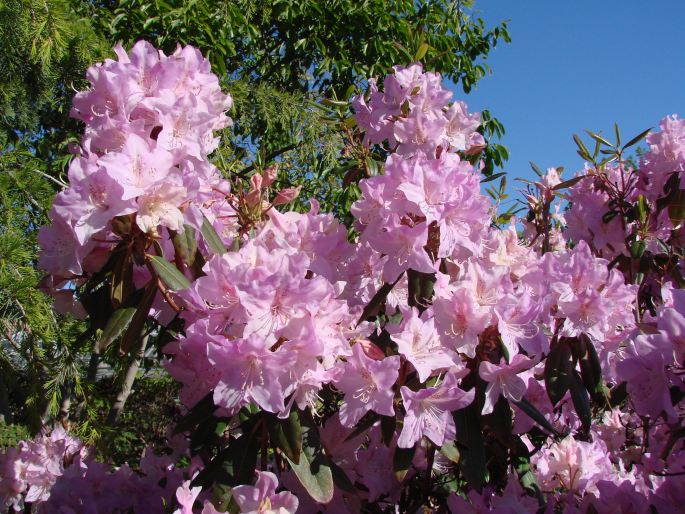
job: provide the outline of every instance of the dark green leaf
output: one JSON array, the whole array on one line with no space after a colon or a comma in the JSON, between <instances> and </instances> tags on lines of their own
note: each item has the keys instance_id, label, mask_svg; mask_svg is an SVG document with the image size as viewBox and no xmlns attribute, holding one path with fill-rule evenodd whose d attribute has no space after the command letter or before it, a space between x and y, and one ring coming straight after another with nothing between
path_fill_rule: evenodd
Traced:
<instances>
[{"instance_id":1,"label":"dark green leaf","mask_svg":"<svg viewBox=\"0 0 685 514\"><path fill-rule=\"evenodd\" d=\"M292 469L300 482L314 500L319 503L329 503L333 497L334 491L334 486L332 472L328 459L325 455L318 436L317 428L314 426L303 428L303 448L300 457L300 462L296 463L288 459Z\"/></svg>"},{"instance_id":2,"label":"dark green leaf","mask_svg":"<svg viewBox=\"0 0 685 514\"><path fill-rule=\"evenodd\" d=\"M299 464L302 447L302 429L297 411L292 410L287 419L280 419L275 416L269 416L268 420L269 424L269 429L273 444L278 448L292 461Z\"/></svg>"},{"instance_id":3,"label":"dark green leaf","mask_svg":"<svg viewBox=\"0 0 685 514\"><path fill-rule=\"evenodd\" d=\"M627 382L622 382L611 389L609 393L609 402L612 407L616 407L623 403L627 399L628 395L627 390Z\"/></svg>"},{"instance_id":4,"label":"dark green leaf","mask_svg":"<svg viewBox=\"0 0 685 514\"><path fill-rule=\"evenodd\" d=\"M368 155L365 159L366 159L367 170L368 169L371 176L377 176L379 173L379 169L378 162Z\"/></svg>"},{"instance_id":5,"label":"dark green leaf","mask_svg":"<svg viewBox=\"0 0 685 514\"><path fill-rule=\"evenodd\" d=\"M569 385L572 401L575 409L581 421L583 429L587 432L590 428L591 424L591 407L587 391L582 381L575 371L571 375L571 379Z\"/></svg>"},{"instance_id":6,"label":"dark green leaf","mask_svg":"<svg viewBox=\"0 0 685 514\"><path fill-rule=\"evenodd\" d=\"M620 213L616 210L612 210L605 213L602 217L602 219L603 223L607 224L608 223Z\"/></svg>"},{"instance_id":7,"label":"dark green leaf","mask_svg":"<svg viewBox=\"0 0 685 514\"><path fill-rule=\"evenodd\" d=\"M173 234L172 241L177 256L181 258L186 265L190 267L193 264L197 250L197 245L196 232L194 228L188 225L184 225L184 230Z\"/></svg>"},{"instance_id":8,"label":"dark green leaf","mask_svg":"<svg viewBox=\"0 0 685 514\"><path fill-rule=\"evenodd\" d=\"M150 256L150 260L153 267L160 278L170 290L175 291L186 289L190 286L190 282L173 264L159 256Z\"/></svg>"},{"instance_id":9,"label":"dark green leaf","mask_svg":"<svg viewBox=\"0 0 685 514\"><path fill-rule=\"evenodd\" d=\"M344 491L350 493L357 494L357 490L353 483L342 468L333 462L334 461L329 460L329 465L331 469L333 480L335 485Z\"/></svg>"},{"instance_id":10,"label":"dark green leaf","mask_svg":"<svg viewBox=\"0 0 685 514\"><path fill-rule=\"evenodd\" d=\"M219 452L210 462L194 479L192 483L192 487L199 486L208 487L215 483L233 486L252 483L260 447L260 438L256 435L259 431L252 430L246 426L242 435L236 439L231 441L228 447Z\"/></svg>"},{"instance_id":11,"label":"dark green leaf","mask_svg":"<svg viewBox=\"0 0 685 514\"><path fill-rule=\"evenodd\" d=\"M358 324L377 314L379 309L403 274L400 274L396 281L391 284L389 283L384 283L379 289L364 309L357 323Z\"/></svg>"},{"instance_id":12,"label":"dark green leaf","mask_svg":"<svg viewBox=\"0 0 685 514\"><path fill-rule=\"evenodd\" d=\"M464 409L457 411L453 414L456 427L457 439L460 456L459 468L462 474L471 487L477 491L481 491L487 478L486 457L480 422L480 416L475 403Z\"/></svg>"},{"instance_id":13,"label":"dark green leaf","mask_svg":"<svg viewBox=\"0 0 685 514\"><path fill-rule=\"evenodd\" d=\"M582 175L584 176L578 176L562 182L553 187L553 191L557 191L566 188L571 187L587 177L587 175Z\"/></svg>"},{"instance_id":14,"label":"dark green leaf","mask_svg":"<svg viewBox=\"0 0 685 514\"><path fill-rule=\"evenodd\" d=\"M424 311L429 304L433 295L434 285L437 279L435 273L424 273L409 269L407 271L409 295L408 300L408 304L418 308L420 312Z\"/></svg>"},{"instance_id":15,"label":"dark green leaf","mask_svg":"<svg viewBox=\"0 0 685 514\"><path fill-rule=\"evenodd\" d=\"M539 410L527 400L524 398L520 401L514 404L525 413L532 419L548 432L556 436L560 435L549 422Z\"/></svg>"},{"instance_id":16,"label":"dark green leaf","mask_svg":"<svg viewBox=\"0 0 685 514\"><path fill-rule=\"evenodd\" d=\"M133 348L141 333L147 319L153 302L157 292L157 286L153 279L146 287L140 302L122 338L120 345L120 353L127 353Z\"/></svg>"},{"instance_id":17,"label":"dark green leaf","mask_svg":"<svg viewBox=\"0 0 685 514\"><path fill-rule=\"evenodd\" d=\"M494 174L482 179L480 182L482 183L480 184L490 182L498 178L506 175L506 172L500 172L495 174Z\"/></svg>"},{"instance_id":18,"label":"dark green leaf","mask_svg":"<svg viewBox=\"0 0 685 514\"><path fill-rule=\"evenodd\" d=\"M372 411L370 411L361 419L354 430L346 437L345 442L349 441L359 436L364 433L376 423L380 419L379 415Z\"/></svg>"},{"instance_id":19,"label":"dark green leaf","mask_svg":"<svg viewBox=\"0 0 685 514\"><path fill-rule=\"evenodd\" d=\"M111 297L112 305L117 308L124 304L135 290L133 279L133 261L130 251L120 252L113 265L111 287Z\"/></svg>"},{"instance_id":20,"label":"dark green leaf","mask_svg":"<svg viewBox=\"0 0 685 514\"><path fill-rule=\"evenodd\" d=\"M569 389L572 369L573 367L571 349L566 340L562 338L552 348L545 362L545 382L548 395L553 405L558 403Z\"/></svg>"},{"instance_id":21,"label":"dark green leaf","mask_svg":"<svg viewBox=\"0 0 685 514\"><path fill-rule=\"evenodd\" d=\"M416 444L410 448L396 448L393 457L393 469L395 476L399 482L402 482L406 476L412 464L416 449Z\"/></svg>"},{"instance_id":22,"label":"dark green leaf","mask_svg":"<svg viewBox=\"0 0 685 514\"><path fill-rule=\"evenodd\" d=\"M127 308L121 308L114 311L103 331L102 335L95 346L95 352L99 354L103 353L109 345L121 335L127 328L136 311L135 307L131 307Z\"/></svg>"},{"instance_id":23,"label":"dark green leaf","mask_svg":"<svg viewBox=\"0 0 685 514\"><path fill-rule=\"evenodd\" d=\"M381 416L381 433L383 442L388 448L391 444L395 433L396 425L396 420L395 416Z\"/></svg>"},{"instance_id":24,"label":"dark green leaf","mask_svg":"<svg viewBox=\"0 0 685 514\"><path fill-rule=\"evenodd\" d=\"M201 232L206 243L210 250L212 250L215 254L222 255L226 253L226 249L221 239L208 219L204 217L201 229Z\"/></svg>"},{"instance_id":25,"label":"dark green leaf","mask_svg":"<svg viewBox=\"0 0 685 514\"><path fill-rule=\"evenodd\" d=\"M652 129L651 126L650 128L644 131L638 135L633 138L628 142L624 145L623 149L626 149L634 145L640 141L647 136Z\"/></svg>"},{"instance_id":26,"label":"dark green leaf","mask_svg":"<svg viewBox=\"0 0 685 514\"><path fill-rule=\"evenodd\" d=\"M460 455L458 450L456 446L453 442L446 441L439 450L444 456L457 465L459 463Z\"/></svg>"},{"instance_id":27,"label":"dark green leaf","mask_svg":"<svg viewBox=\"0 0 685 514\"><path fill-rule=\"evenodd\" d=\"M600 361L594 345L587 335L584 334L580 336L577 344L578 352L578 359L582 380L588 392L595 398L602 382L602 373Z\"/></svg>"}]
</instances>

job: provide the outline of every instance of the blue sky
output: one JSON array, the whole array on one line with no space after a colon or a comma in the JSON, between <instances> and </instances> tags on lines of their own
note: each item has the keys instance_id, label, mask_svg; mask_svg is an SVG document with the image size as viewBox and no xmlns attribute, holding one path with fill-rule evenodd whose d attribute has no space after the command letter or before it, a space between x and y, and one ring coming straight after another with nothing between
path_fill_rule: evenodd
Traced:
<instances>
[{"instance_id":1,"label":"blue sky","mask_svg":"<svg viewBox=\"0 0 685 514\"><path fill-rule=\"evenodd\" d=\"M553 166L564 166L566 179L582 166L582 161L575 151L572 134L584 134L583 128L613 136L613 122L620 124L623 142L658 122L665 115L675 113L685 116L685 46L683 42L685 15L685 0L638 1L634 0L476 0L476 8L489 25L508 19L512 43L499 45L487 60L494 73L482 79L467 97L458 89L455 98L464 98L472 112L487 108L505 125L506 133L502 141L510 150L510 159L505 168L511 185L514 177L530 178L533 174L528 163L531 159L542 169Z\"/></svg>"}]
</instances>

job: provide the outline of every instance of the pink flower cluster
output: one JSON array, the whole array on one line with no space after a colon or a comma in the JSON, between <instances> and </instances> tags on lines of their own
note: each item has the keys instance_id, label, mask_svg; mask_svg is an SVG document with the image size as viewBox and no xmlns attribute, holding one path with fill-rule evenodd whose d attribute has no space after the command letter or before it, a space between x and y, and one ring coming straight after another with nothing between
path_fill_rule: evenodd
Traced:
<instances>
[{"instance_id":1,"label":"pink flower cluster","mask_svg":"<svg viewBox=\"0 0 685 514\"><path fill-rule=\"evenodd\" d=\"M116 512L164 513L169 511L167 507L175 497L178 507L173 514L193 514L196 501L202 506L201 514L218 514L207 493L201 493L201 487L191 487L191 480L186 478L201 469L197 459L192 459L189 468L176 467L179 457L187 452L184 448L177 448L169 455L157 456L147 449L136 472L126 465L117 468L95 461L80 441L66 433L60 426L47 435L40 435L30 441L21 441L17 449L11 448L0 455L0 507L5 513L9 507L18 512L28 507L39 514L109 514ZM275 493L278 483L276 476L268 472L258 472L255 486L244 485L233 488L233 497L242 513L264 513L295 514L298 504L297 498L287 491Z\"/></svg>"},{"instance_id":2,"label":"pink flower cluster","mask_svg":"<svg viewBox=\"0 0 685 514\"><path fill-rule=\"evenodd\" d=\"M186 225L199 229L205 216L215 224L220 235L231 231L233 209L226 201L230 186L206 157L219 145L213 132L229 125L231 120L223 113L232 106L231 97L222 93L217 77L211 72L209 62L193 47L178 48L172 55L167 56L142 40L127 54L119 45L115 49L119 61L108 60L87 70L91 89L75 95L72 116L86 123L85 135L69 167L69 187L57 195L50 213L52 224L41 229L39 239L42 249L39 266L54 275L53 286L58 288L66 279L94 273L104 264L112 247L120 241L120 234L112 224L114 218L135 214L135 224L141 233L168 239L167 230L179 231Z\"/></svg>"},{"instance_id":3,"label":"pink flower cluster","mask_svg":"<svg viewBox=\"0 0 685 514\"><path fill-rule=\"evenodd\" d=\"M68 434L61 427L57 427L48 435L39 435L33 440L20 442L18 449L10 448L4 453L0 453L0 506L5 512L8 507L20 512L26 504L31 504L40 513L67 513L102 514L131 509L136 512L164 513L164 502L168 501L183 479L183 471L174 467L177 456L160 457L147 452L141 460L140 473L135 473L127 465L115 470L110 466L95 461L81 442Z\"/></svg>"},{"instance_id":4,"label":"pink flower cluster","mask_svg":"<svg viewBox=\"0 0 685 514\"><path fill-rule=\"evenodd\" d=\"M434 262L436 258L451 257L461 260L466 256L476 253L484 230L489 224L489 203L479 190L479 176L470 164L452 153L444 153L438 158L430 158L421 153L409 158L393 153L386 162L384 174L360 182L362 197L353 205L351 210L362 233L361 240L377 252L388 256L383 268L383 280L393 283L401 273L409 269L432 274L436 268Z\"/></svg>"},{"instance_id":5,"label":"pink flower cluster","mask_svg":"<svg viewBox=\"0 0 685 514\"><path fill-rule=\"evenodd\" d=\"M567 237L575 241L585 240L596 253L610 259L622 254L630 255L630 244L627 239L636 229L637 221L624 221L620 215L606 216L617 207L616 197L634 203L642 195L651 214L647 222L647 230L640 234L648 249L654 251L660 251L659 239L668 240L672 229L677 229L681 234L683 227L666 209L661 208L657 201L667 195L665 188L670 177L676 174L681 176L677 182L680 188L685 187L681 172L685 171L685 121L674 114L663 119L660 124L661 131L651 133L647 136L648 150L640 159L638 168L633 168L627 163L610 164L599 170L588 167L583 171L589 176L570 188L568 198L572 205L564 216L567 226Z\"/></svg>"},{"instance_id":6,"label":"pink flower cluster","mask_svg":"<svg viewBox=\"0 0 685 514\"><path fill-rule=\"evenodd\" d=\"M251 512L360 512L368 502L399 503L414 476L450 473L455 463L440 451L462 439L456 414L467 410L486 434L496 433L502 415L511 426L510 433L482 439L505 455L515 447L529 459L540 498L533 498L506 464L502 476L483 487L464 487L465 496L442 492L452 512L529 512L545 504L549 512L638 511L676 512L682 505L680 472L685 464L682 432L685 346L685 299L676 286L678 275L652 277L645 287L659 290L647 303L631 269L620 268L608 260L623 254L632 227L604 216L617 194L630 206L644 197L655 234L672 234L674 214L659 206L663 195L645 189L665 185L682 164L683 123L668 117L637 172L621 164L594 171L571 188L566 232L557 232L545 247L518 234L516 222L501 230L490 223L494 207L480 192L480 175L460 154L480 149L479 121L441 87L439 76L414 65L395 69L380 89L370 81L371 97L355 99L358 126L364 130L366 144L388 142L384 174L360 181L361 198L351 208L359 238L348 240L348 230L313 201L309 213L279 212L273 207L291 200L299 190L286 190L270 203L263 193L274 180L274 168L252 175L248 194L236 198L206 158L216 145L212 131L226 126L229 101L197 51L187 47L167 57L141 42L132 51L89 71L92 89L75 98L75 113L88 124L80 153L70 167L70 187L54 201L52 227L41 232L42 266L61 279L95 271L121 241L117 219L131 215L140 233L154 237L166 256L175 252L169 233L186 225L199 229L207 217L231 251L208 252L201 274L182 270L192 285L165 298L181 306L182 334L164 348L166 370L181 383L181 401L189 408L209 396L223 418L254 411L276 414L268 420L311 413L326 456L345 474L355 491L337 487L324 506L310 496L296 472L266 452L255 485L237 485L232 492L240 510ZM2 460L3 475L18 478L3 482L7 505L19 504L24 493L42 502L79 489L76 482L108 474L82 456L72 457L76 465L58 464L31 483L26 477L37 450L20 456L12 449ZM181 514L215 509L181 471L164 487L164 499L175 495ZM553 169L538 183L543 204L549 205L562 178ZM393 471L398 453L413 450L412 464L404 476ZM148 270L136 267L135 284L146 284ZM106 475L133 477L128 470ZM551 390L565 384L557 398ZM362 422L369 428L353 434ZM139 477L120 481L135 485ZM277 492L279 481L288 491Z\"/></svg>"},{"instance_id":7,"label":"pink flower cluster","mask_svg":"<svg viewBox=\"0 0 685 514\"><path fill-rule=\"evenodd\" d=\"M21 441L18 448L9 448L6 454L0 454L0 506L4 511L11 505L17 511L23 506L23 502L44 502L49 498L51 489L59 477L63 476L65 466L85 452L82 444L77 440L67 435L65 431L60 427L49 435L42 435L32 441Z\"/></svg>"},{"instance_id":8,"label":"pink flower cluster","mask_svg":"<svg viewBox=\"0 0 685 514\"><path fill-rule=\"evenodd\" d=\"M354 328L360 312L352 313L345 302L338 298L336 260L351 250L344 228L330 216L317 214L315 207L307 214L270 212L270 218L257 234L237 251L214 257L204 267L205 276L198 278L189 289L179 293L185 304L186 335L164 350L175 357L167 365L168 372L184 385L180 397L190 406L213 390L214 403L224 408L230 416L246 405L255 404L267 411L287 417L293 403L302 408L316 404L318 390L340 374L338 358L352 355L349 340L369 334L364 324Z\"/></svg>"},{"instance_id":9,"label":"pink flower cluster","mask_svg":"<svg viewBox=\"0 0 685 514\"><path fill-rule=\"evenodd\" d=\"M468 114L465 102L460 101L449 103L453 93L442 87L440 74L425 72L419 62L406 67L396 66L383 82L383 92L379 91L375 78L369 80L369 97L359 96L353 100L358 126L365 131L365 142L377 144L387 141L392 151L401 155L408 155L420 152L430 156L436 155L436 151L465 151L469 153L477 153L485 147L484 137L477 131L480 125L480 114Z\"/></svg>"}]
</instances>

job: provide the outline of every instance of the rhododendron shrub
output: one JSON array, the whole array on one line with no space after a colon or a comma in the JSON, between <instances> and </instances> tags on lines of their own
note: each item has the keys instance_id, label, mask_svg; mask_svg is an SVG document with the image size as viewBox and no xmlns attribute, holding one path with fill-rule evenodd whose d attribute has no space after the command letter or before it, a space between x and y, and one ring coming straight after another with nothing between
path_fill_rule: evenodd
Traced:
<instances>
[{"instance_id":1,"label":"rhododendron shrub","mask_svg":"<svg viewBox=\"0 0 685 514\"><path fill-rule=\"evenodd\" d=\"M41 230L46 284L62 307L87 314L93 327L104 330L96 351L118 342L120 352L132 351L142 338L155 333L166 371L178 382L186 415L174 428L169 456L146 455L138 470L96 462L87 448L59 428L0 455L0 504L16 510L31 504L40 512L354 512L537 512L676 512L681 510L685 471L683 412L685 340L685 294L681 288L684 204L685 123L673 115L647 136L648 151L636 162L625 155L646 133L621 146L593 133L594 153L577 137L586 168L567 181L554 168L527 186L527 216L500 228L495 203L481 192L480 157L485 145L478 117L442 87L440 77L416 63L397 68L350 103L357 121L343 125L352 145L387 156L381 171L361 180L349 228L311 200L308 213L285 210L300 189L275 190L277 163L247 177L224 177L211 161L218 130L228 127L231 103L199 52L187 46L167 56L143 42L88 71L91 88L75 97L73 115L87 125L69 168L70 185L54 199L50 225Z\"/></svg>"}]
</instances>

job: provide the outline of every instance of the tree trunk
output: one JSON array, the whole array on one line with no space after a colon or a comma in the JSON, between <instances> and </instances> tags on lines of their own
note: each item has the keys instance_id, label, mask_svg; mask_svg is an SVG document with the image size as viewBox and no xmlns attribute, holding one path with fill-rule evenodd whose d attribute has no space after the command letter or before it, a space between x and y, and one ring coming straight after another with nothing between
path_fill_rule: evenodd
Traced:
<instances>
[{"instance_id":1,"label":"tree trunk","mask_svg":"<svg viewBox=\"0 0 685 514\"><path fill-rule=\"evenodd\" d=\"M67 421L69 417L71 404L72 400L72 394L73 388L71 384L65 384L62 390L62 397L60 405L60 409L57 418L58 420L63 422Z\"/></svg>"},{"instance_id":2,"label":"tree trunk","mask_svg":"<svg viewBox=\"0 0 685 514\"><path fill-rule=\"evenodd\" d=\"M148 336L144 336L140 341L140 346L133 355L125 374L118 393L109 412L106 424L112 426L116 424L130 394L138 371L146 350L148 340Z\"/></svg>"},{"instance_id":3,"label":"tree trunk","mask_svg":"<svg viewBox=\"0 0 685 514\"><path fill-rule=\"evenodd\" d=\"M0 423L8 424L12 423L12 413L10 407L9 401L8 386L2 376L0 374Z\"/></svg>"},{"instance_id":4,"label":"tree trunk","mask_svg":"<svg viewBox=\"0 0 685 514\"><path fill-rule=\"evenodd\" d=\"M87 382L91 383L95 383L97 376L97 372L99 367L100 359L100 353L94 350L91 354L86 378Z\"/></svg>"}]
</instances>

